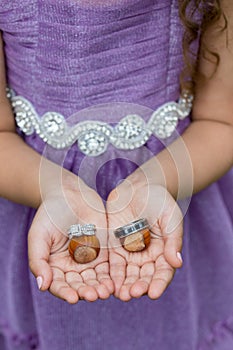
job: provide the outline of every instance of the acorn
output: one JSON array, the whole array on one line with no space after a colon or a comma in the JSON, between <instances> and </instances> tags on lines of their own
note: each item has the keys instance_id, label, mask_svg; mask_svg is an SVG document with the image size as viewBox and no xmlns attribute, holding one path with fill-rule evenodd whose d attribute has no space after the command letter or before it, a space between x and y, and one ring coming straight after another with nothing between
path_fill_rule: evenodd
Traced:
<instances>
[{"instance_id":1,"label":"acorn","mask_svg":"<svg viewBox=\"0 0 233 350\"><path fill-rule=\"evenodd\" d=\"M150 243L150 236L149 225L146 219L143 218L132 222L128 224L118 228L114 230L114 233L115 237L120 239L120 243L124 248L125 249L130 252L138 252L142 251L148 247Z\"/></svg>"},{"instance_id":2,"label":"acorn","mask_svg":"<svg viewBox=\"0 0 233 350\"><path fill-rule=\"evenodd\" d=\"M150 242L150 231L147 229L143 229L145 230L139 231L137 232L122 238L120 238L121 245L128 251L131 252L137 252L141 251L145 249L149 246Z\"/></svg>"},{"instance_id":3,"label":"acorn","mask_svg":"<svg viewBox=\"0 0 233 350\"><path fill-rule=\"evenodd\" d=\"M96 259L99 254L100 250L100 243L98 239L95 234L95 225L91 224L82 225L78 224L76 225L72 225L69 230L69 236L70 240L68 248L71 257L78 263L83 264L88 263Z\"/></svg>"}]
</instances>

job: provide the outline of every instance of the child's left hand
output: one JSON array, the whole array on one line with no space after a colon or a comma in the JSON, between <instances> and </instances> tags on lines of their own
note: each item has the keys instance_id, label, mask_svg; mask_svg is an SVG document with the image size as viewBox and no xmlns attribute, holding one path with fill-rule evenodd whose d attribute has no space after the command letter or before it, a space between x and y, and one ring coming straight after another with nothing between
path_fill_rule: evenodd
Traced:
<instances>
[{"instance_id":1,"label":"child's left hand","mask_svg":"<svg viewBox=\"0 0 233 350\"><path fill-rule=\"evenodd\" d=\"M76 303L80 298L89 301L94 301L98 299L106 299L113 293L114 287L109 274L108 254L107 245L107 224L105 208L101 199L97 193L86 185L80 178L78 183L76 175L70 174L72 179L62 187L56 187L46 195L37 211L29 232L28 239L29 265L32 272L40 280L37 280L41 291L49 290L51 294L70 303ZM71 257L68 250L69 239L66 230L70 225L78 222L87 223L95 223L97 228L97 236L100 242L100 252L98 257L90 263L84 264L77 264Z\"/></svg>"},{"instance_id":2,"label":"child's left hand","mask_svg":"<svg viewBox=\"0 0 233 350\"><path fill-rule=\"evenodd\" d=\"M182 214L178 206L172 196L168 193L164 187L153 184L146 183L145 177L141 176L139 172L131 175L110 193L107 203L107 210L109 230L109 253L110 273L115 285L115 296L124 301L130 300L133 296L137 298L147 293L150 298L156 299L161 296L172 280L176 268L182 267L182 261L177 254L181 251L183 230L182 219ZM150 246L142 252L128 252L121 246L119 240L114 237L113 230L118 227L129 223L135 220L143 217L147 219L150 225L150 231L152 232Z\"/></svg>"}]
</instances>

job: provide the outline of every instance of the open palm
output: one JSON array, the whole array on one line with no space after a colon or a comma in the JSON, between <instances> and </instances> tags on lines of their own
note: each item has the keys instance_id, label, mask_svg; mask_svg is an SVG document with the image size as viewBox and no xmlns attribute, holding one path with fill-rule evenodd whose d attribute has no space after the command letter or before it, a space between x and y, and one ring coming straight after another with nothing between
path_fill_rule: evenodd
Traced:
<instances>
[{"instance_id":1,"label":"open palm","mask_svg":"<svg viewBox=\"0 0 233 350\"><path fill-rule=\"evenodd\" d=\"M29 263L32 271L36 277L40 276L43 278L42 291L49 290L53 295L66 300L71 303L75 303L81 298L86 300L93 301L99 298L104 299L108 298L113 291L113 283L110 278L109 273L108 253L107 246L107 226L105 210L102 201L95 191L83 185L82 194L78 191L64 189L63 196L57 195L50 195L40 206L36 214L29 232L28 240L29 244ZM100 242L101 247L99 256L93 261L87 264L77 264L70 256L68 250L68 238L66 232L70 225L77 222L84 223L95 223L97 230L96 234Z\"/></svg>"},{"instance_id":2,"label":"open palm","mask_svg":"<svg viewBox=\"0 0 233 350\"><path fill-rule=\"evenodd\" d=\"M172 280L175 272L175 268L181 267L182 263L176 254L181 251L182 241L182 215L176 203L169 193L162 187L151 184L142 184L138 186L131 183L126 179L111 193L107 202L107 207L109 230L109 251L110 273L115 285L115 296L125 301L129 300L133 297L139 297L146 293L153 299L159 298ZM151 242L148 248L141 252L129 252L120 246L119 240L114 237L113 230L118 227L142 217L146 217L150 225L151 237Z\"/></svg>"}]
</instances>

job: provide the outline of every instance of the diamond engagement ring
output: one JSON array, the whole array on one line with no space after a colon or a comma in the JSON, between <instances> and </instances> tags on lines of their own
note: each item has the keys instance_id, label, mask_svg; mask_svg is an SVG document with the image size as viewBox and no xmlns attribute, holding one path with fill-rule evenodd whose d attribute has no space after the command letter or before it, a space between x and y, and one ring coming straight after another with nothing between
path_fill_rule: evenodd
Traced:
<instances>
[{"instance_id":1,"label":"diamond engagement ring","mask_svg":"<svg viewBox=\"0 0 233 350\"><path fill-rule=\"evenodd\" d=\"M134 252L142 251L148 247L150 243L150 236L149 225L147 219L143 218L137 220L123 226L119 227L114 230L114 233L115 237L120 239L121 244L127 251Z\"/></svg>"},{"instance_id":2,"label":"diamond engagement ring","mask_svg":"<svg viewBox=\"0 0 233 350\"><path fill-rule=\"evenodd\" d=\"M87 236L95 235L96 227L94 224L87 224L83 225L79 224L73 224L75 225L71 225L68 231L69 239L71 239L74 237L79 237L83 235L89 235Z\"/></svg>"},{"instance_id":3,"label":"diamond engagement ring","mask_svg":"<svg viewBox=\"0 0 233 350\"><path fill-rule=\"evenodd\" d=\"M96 259L99 253L100 249L100 244L98 239L95 234L96 230L96 226L93 224L85 224L83 225L79 224L71 225L68 231L68 236L70 240L68 249L71 256L77 263L81 263L83 264L88 263Z\"/></svg>"}]
</instances>

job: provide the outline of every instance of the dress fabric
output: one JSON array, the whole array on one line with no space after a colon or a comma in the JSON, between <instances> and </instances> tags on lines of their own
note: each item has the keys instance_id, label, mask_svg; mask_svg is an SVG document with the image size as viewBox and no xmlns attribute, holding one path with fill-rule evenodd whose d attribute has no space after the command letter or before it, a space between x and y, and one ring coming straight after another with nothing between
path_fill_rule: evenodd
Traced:
<instances>
[{"instance_id":1,"label":"dress fabric","mask_svg":"<svg viewBox=\"0 0 233 350\"><path fill-rule=\"evenodd\" d=\"M93 303L81 301L75 305L71 305L52 296L38 291L35 280L28 267L27 248L27 235L35 210L0 198L0 350L27 350L31 349L46 350L97 350L118 349L135 350L150 349L173 350L233 350L233 268L232 187L233 173L232 170L219 181L193 196L184 220L185 233L183 251L184 265L176 274L170 286L159 300L153 301L146 296L123 303L112 296L106 301L99 300ZM111 102L124 102L137 104L153 110L166 102L178 100L179 94L179 74L182 67L182 40L183 29L178 16L178 0L101 0L97 1L67 0L0 0L0 28L3 34L8 84L17 94L25 97L31 102L40 116L49 111L56 111L68 118L76 112L93 105ZM115 185L135 169L135 163L128 161L131 151L122 151L110 146L106 152L112 160L101 168L96 176L96 189L104 199ZM74 144L66 156L64 166L78 175L83 155ZM23 139L38 152L43 153L44 143L34 134ZM163 144L153 136L144 147L155 155L163 148ZM143 163L143 152L139 149L132 151L137 165ZM98 161L98 157L87 157L86 166L92 169ZM188 119L179 122L178 130L181 134L189 123ZM90 177L90 186L94 183Z\"/></svg>"}]
</instances>

